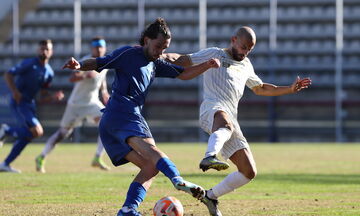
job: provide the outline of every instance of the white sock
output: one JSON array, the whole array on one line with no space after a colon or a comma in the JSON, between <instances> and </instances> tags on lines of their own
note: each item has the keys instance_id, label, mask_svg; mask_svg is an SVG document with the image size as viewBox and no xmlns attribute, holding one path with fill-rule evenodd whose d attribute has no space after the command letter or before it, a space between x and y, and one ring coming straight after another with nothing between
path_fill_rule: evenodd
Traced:
<instances>
[{"instance_id":1,"label":"white sock","mask_svg":"<svg viewBox=\"0 0 360 216\"><path fill-rule=\"evenodd\" d=\"M206 150L205 157L207 157L217 155L223 147L224 143L230 139L232 134L232 131L227 128L219 128L219 129L212 133L209 138L208 143L207 152Z\"/></svg>"},{"instance_id":2,"label":"white sock","mask_svg":"<svg viewBox=\"0 0 360 216\"><path fill-rule=\"evenodd\" d=\"M104 151L104 149L100 136L98 136L97 143L96 157L101 157L103 155Z\"/></svg>"},{"instance_id":3,"label":"white sock","mask_svg":"<svg viewBox=\"0 0 360 216\"><path fill-rule=\"evenodd\" d=\"M224 180L212 188L213 195L217 198L225 194L229 193L242 186L250 182L250 179L246 178L243 174L237 171L226 176Z\"/></svg>"},{"instance_id":4,"label":"white sock","mask_svg":"<svg viewBox=\"0 0 360 216\"><path fill-rule=\"evenodd\" d=\"M124 206L120 209L125 213L128 213L130 210L130 208L126 206Z\"/></svg>"},{"instance_id":5,"label":"white sock","mask_svg":"<svg viewBox=\"0 0 360 216\"><path fill-rule=\"evenodd\" d=\"M56 143L60 141L59 139L61 135L60 132L61 134L60 130L57 130L47 141L45 146L41 154L44 157L48 155L54 148L56 144Z\"/></svg>"},{"instance_id":6,"label":"white sock","mask_svg":"<svg viewBox=\"0 0 360 216\"><path fill-rule=\"evenodd\" d=\"M207 197L214 200L217 200L217 198L214 194L212 190L213 189L211 189L207 191L206 194Z\"/></svg>"},{"instance_id":7,"label":"white sock","mask_svg":"<svg viewBox=\"0 0 360 216\"><path fill-rule=\"evenodd\" d=\"M63 128L61 127L48 139L44 148L41 154L41 155L45 157L46 156L55 148L56 144L66 138L72 133L73 129L71 128Z\"/></svg>"}]
</instances>

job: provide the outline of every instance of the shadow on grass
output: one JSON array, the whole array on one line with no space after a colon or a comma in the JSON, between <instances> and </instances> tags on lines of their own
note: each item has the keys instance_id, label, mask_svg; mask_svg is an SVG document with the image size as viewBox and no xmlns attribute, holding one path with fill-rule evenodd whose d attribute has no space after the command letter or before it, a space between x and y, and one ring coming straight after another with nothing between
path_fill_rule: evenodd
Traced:
<instances>
[{"instance_id":1,"label":"shadow on grass","mask_svg":"<svg viewBox=\"0 0 360 216\"><path fill-rule=\"evenodd\" d=\"M257 175L256 180L259 181L271 181L295 183L299 183L304 184L304 183L313 184L330 184L328 185L337 184L360 184L360 174L303 174L261 174ZM218 178L223 179L228 173L219 173L214 174L214 173L209 174L206 173L202 174L186 174L181 176L186 177L203 178Z\"/></svg>"}]
</instances>

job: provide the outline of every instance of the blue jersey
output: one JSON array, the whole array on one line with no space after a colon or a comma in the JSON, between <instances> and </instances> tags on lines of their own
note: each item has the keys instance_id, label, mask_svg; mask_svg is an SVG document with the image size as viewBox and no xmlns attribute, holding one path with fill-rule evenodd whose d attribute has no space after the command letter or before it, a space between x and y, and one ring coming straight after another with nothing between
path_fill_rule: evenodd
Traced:
<instances>
[{"instance_id":1,"label":"blue jersey","mask_svg":"<svg viewBox=\"0 0 360 216\"><path fill-rule=\"evenodd\" d=\"M100 71L104 69L115 69L116 72L114 81L112 85L112 95L106 107L106 111L110 110L115 111L119 111L131 113L139 113L145 102L145 99L148 92L149 88L155 77L163 77L176 78L184 69L183 67L174 65L160 59L154 61L150 61L146 58L142 47L137 47L125 46L114 51L110 54L103 57L99 57L96 59L98 67L97 71Z\"/></svg>"},{"instance_id":2,"label":"blue jersey","mask_svg":"<svg viewBox=\"0 0 360 216\"><path fill-rule=\"evenodd\" d=\"M22 102L33 102L36 95L41 88L47 88L53 79L54 73L50 65L46 64L45 66L41 64L39 58L35 57L33 58L29 58L24 60L19 64L12 68L7 72L17 77L15 83L17 88L22 95Z\"/></svg>"}]
</instances>

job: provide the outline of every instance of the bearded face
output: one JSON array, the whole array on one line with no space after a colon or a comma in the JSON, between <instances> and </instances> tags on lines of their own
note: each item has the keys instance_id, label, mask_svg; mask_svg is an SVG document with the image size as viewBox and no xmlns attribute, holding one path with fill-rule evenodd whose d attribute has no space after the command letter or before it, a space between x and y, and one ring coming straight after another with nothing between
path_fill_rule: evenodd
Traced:
<instances>
[{"instance_id":1,"label":"bearded face","mask_svg":"<svg viewBox=\"0 0 360 216\"><path fill-rule=\"evenodd\" d=\"M255 46L255 40L249 40L248 38L244 37L233 36L231 42L231 54L233 59L237 61L241 61L245 59Z\"/></svg>"}]
</instances>

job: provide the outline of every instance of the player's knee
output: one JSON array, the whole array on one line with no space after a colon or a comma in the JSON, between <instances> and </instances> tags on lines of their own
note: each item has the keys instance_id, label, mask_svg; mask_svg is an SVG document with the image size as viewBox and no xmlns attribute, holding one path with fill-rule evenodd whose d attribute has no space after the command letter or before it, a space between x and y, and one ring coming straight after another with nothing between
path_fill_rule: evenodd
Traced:
<instances>
[{"instance_id":1,"label":"player's knee","mask_svg":"<svg viewBox=\"0 0 360 216\"><path fill-rule=\"evenodd\" d=\"M36 127L32 129L30 129L30 130L32 134L33 138L37 138L43 136L43 134L44 132L42 127Z\"/></svg>"},{"instance_id":2,"label":"player's knee","mask_svg":"<svg viewBox=\"0 0 360 216\"><path fill-rule=\"evenodd\" d=\"M167 156L155 145L149 145L147 149L144 151L147 152L143 155L147 160L151 161L152 165L156 166L156 164L160 158L165 157Z\"/></svg>"},{"instance_id":3,"label":"player's knee","mask_svg":"<svg viewBox=\"0 0 360 216\"><path fill-rule=\"evenodd\" d=\"M257 170L254 166L252 169L249 169L244 172L243 175L249 179L250 179L250 180L255 178L257 174Z\"/></svg>"},{"instance_id":4,"label":"player's knee","mask_svg":"<svg viewBox=\"0 0 360 216\"><path fill-rule=\"evenodd\" d=\"M224 128L228 129L229 130L231 131L229 132L233 132L234 130L233 125L230 123L226 123L224 126Z\"/></svg>"}]
</instances>

